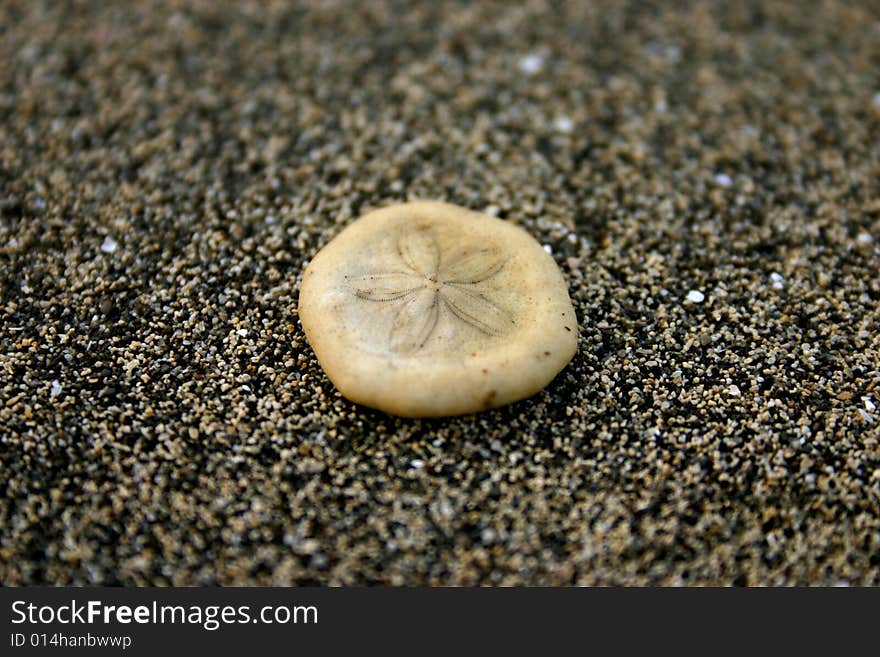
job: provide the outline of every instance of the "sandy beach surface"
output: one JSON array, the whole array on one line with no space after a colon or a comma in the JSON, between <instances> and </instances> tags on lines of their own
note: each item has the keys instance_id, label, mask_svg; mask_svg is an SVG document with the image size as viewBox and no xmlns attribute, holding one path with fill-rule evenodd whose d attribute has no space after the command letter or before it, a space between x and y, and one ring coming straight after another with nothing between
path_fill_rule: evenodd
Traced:
<instances>
[{"instance_id":1,"label":"sandy beach surface","mask_svg":"<svg viewBox=\"0 0 880 657\"><path fill-rule=\"evenodd\" d=\"M876 2L522 3L54 2L0 1L0 580L3 584L676 585L880 584L880 6ZM354 405L338 395L317 364L296 316L299 278L310 258L342 228L369 209L409 199L440 199L516 222L548 248L566 277L581 327L578 355L548 388L527 401L482 414L443 420L402 420Z\"/></svg>"}]
</instances>

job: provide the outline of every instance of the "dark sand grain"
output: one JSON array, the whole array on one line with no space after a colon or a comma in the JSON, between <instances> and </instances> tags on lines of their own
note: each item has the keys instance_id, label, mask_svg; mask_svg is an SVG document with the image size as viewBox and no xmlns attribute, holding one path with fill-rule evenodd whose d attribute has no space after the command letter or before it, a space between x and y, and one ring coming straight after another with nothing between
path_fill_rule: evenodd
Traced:
<instances>
[{"instance_id":1,"label":"dark sand grain","mask_svg":"<svg viewBox=\"0 0 880 657\"><path fill-rule=\"evenodd\" d=\"M58 3L0 2L0 583L169 584L880 584L880 28L878 3L717 2L676 9L642 3L366 3ZM485 414L442 421L406 421L354 406L339 397L318 367L296 317L298 277L311 256L351 219L371 208L412 198L441 199L517 221L549 248L566 274L582 327L579 353L553 384L530 400Z\"/></svg>"}]
</instances>

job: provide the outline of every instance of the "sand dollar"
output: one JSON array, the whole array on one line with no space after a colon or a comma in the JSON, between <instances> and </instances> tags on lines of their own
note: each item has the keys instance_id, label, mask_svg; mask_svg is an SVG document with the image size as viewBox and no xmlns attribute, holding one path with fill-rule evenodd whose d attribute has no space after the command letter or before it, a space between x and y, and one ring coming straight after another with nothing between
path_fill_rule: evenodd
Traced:
<instances>
[{"instance_id":1,"label":"sand dollar","mask_svg":"<svg viewBox=\"0 0 880 657\"><path fill-rule=\"evenodd\" d=\"M414 417L464 414L495 407L528 397L547 385L575 354L578 328L563 276L551 257L527 232L505 221L445 203L421 201L391 206L366 214L346 228L317 254L304 272L298 311L305 334L327 376L347 399L394 414Z\"/></svg>"}]
</instances>

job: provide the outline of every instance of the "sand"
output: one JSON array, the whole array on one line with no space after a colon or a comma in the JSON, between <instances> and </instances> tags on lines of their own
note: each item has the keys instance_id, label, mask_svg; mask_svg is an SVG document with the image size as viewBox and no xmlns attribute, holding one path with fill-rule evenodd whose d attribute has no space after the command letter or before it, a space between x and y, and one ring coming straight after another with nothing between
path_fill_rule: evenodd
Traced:
<instances>
[{"instance_id":1,"label":"sand","mask_svg":"<svg viewBox=\"0 0 880 657\"><path fill-rule=\"evenodd\" d=\"M39 3L20 0L0 4L0 578L3 584L735 584L880 584L880 280L880 9L876 3L701 3L681 8L641 3L457 3L383 4L248 2ZM353 405L333 390L306 343L296 313L299 277L310 258L342 228L369 209L416 197L448 201L515 222L539 239L564 271L581 326L578 354L552 385L527 401L477 415L444 420L403 420Z\"/></svg>"}]
</instances>

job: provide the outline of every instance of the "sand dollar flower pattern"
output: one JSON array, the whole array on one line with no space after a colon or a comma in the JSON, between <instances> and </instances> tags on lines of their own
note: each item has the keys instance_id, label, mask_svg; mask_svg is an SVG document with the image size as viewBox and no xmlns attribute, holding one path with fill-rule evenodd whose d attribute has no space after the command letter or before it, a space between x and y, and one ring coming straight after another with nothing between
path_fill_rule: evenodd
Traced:
<instances>
[{"instance_id":1,"label":"sand dollar flower pattern","mask_svg":"<svg viewBox=\"0 0 880 657\"><path fill-rule=\"evenodd\" d=\"M442 317L446 316L461 322L486 335L501 336L514 326L514 320L508 312L494 303L479 285L496 275L504 268L505 261L499 249L492 247L461 247L447 251L442 250L428 226L407 229L395 244L401 267L393 271L383 271L347 278L354 293L360 299L386 304L394 315L389 338L391 351L404 354L416 352L424 346L434 333Z\"/></svg>"}]
</instances>

